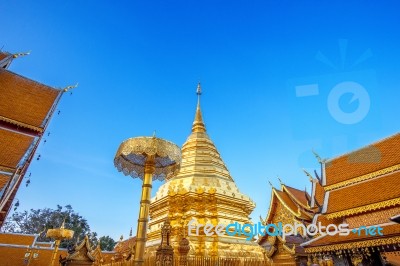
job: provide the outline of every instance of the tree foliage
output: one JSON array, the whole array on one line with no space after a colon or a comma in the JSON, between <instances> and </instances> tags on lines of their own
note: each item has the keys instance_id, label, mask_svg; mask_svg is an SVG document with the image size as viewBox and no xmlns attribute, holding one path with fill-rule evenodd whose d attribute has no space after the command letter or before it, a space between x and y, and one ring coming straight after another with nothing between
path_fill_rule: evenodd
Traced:
<instances>
[{"instance_id":1,"label":"tree foliage","mask_svg":"<svg viewBox=\"0 0 400 266\"><path fill-rule=\"evenodd\" d=\"M52 239L46 238L46 233L47 229L58 228L62 225L63 221L65 221L65 228L70 229L74 231L74 237L70 240L65 240L61 242L60 247L64 248L71 247L79 241L83 240L87 234L93 247L97 246L99 242L96 232L92 232L88 223L87 220L73 210L70 204L63 207L58 204L56 209L47 208L41 209L32 209L29 211L15 212L8 218L2 228L3 232L30 234L40 234L37 241L52 241ZM108 251L112 243L113 239L108 236L100 238L100 244L102 249L102 244L101 240L103 239L104 244L103 245Z\"/></svg>"},{"instance_id":2,"label":"tree foliage","mask_svg":"<svg viewBox=\"0 0 400 266\"><path fill-rule=\"evenodd\" d=\"M112 251L113 250L116 243L110 236L103 236L99 238L100 246L101 250L110 251Z\"/></svg>"}]
</instances>

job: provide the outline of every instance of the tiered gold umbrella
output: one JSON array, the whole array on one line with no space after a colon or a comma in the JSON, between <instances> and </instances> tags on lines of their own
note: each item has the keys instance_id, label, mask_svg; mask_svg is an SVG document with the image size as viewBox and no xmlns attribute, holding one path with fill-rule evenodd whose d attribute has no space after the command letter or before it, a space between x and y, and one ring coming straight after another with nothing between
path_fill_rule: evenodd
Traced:
<instances>
[{"instance_id":1,"label":"tiered gold umbrella","mask_svg":"<svg viewBox=\"0 0 400 266\"><path fill-rule=\"evenodd\" d=\"M180 168L181 158L181 151L179 147L173 143L153 136L154 137L141 137L131 138L123 142L120 146L115 156L114 163L118 171L122 172L126 175L130 175L134 178L139 178L143 180L138 223L137 229L135 255L134 254L135 265L143 265L144 261L144 255L147 232L147 227L152 185L152 180L163 180L174 174Z\"/></svg>"}]
</instances>

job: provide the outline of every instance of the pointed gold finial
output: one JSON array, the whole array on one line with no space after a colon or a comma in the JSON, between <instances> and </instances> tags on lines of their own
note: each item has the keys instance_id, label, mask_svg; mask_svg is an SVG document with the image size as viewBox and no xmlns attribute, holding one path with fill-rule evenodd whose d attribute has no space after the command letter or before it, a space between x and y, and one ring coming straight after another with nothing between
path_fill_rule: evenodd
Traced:
<instances>
[{"instance_id":1,"label":"pointed gold finial","mask_svg":"<svg viewBox=\"0 0 400 266\"><path fill-rule=\"evenodd\" d=\"M202 92L201 89L201 84L199 81L198 83L196 92L198 96L200 96Z\"/></svg>"},{"instance_id":2,"label":"pointed gold finial","mask_svg":"<svg viewBox=\"0 0 400 266\"><path fill-rule=\"evenodd\" d=\"M200 95L202 94L201 85L199 81L196 92L197 96L198 94L198 99L195 117L192 128L192 132L204 132L206 131L204 123L202 117L200 106Z\"/></svg>"},{"instance_id":3,"label":"pointed gold finial","mask_svg":"<svg viewBox=\"0 0 400 266\"><path fill-rule=\"evenodd\" d=\"M283 184L283 183L279 176L277 176L277 178L279 181L282 186Z\"/></svg>"},{"instance_id":4,"label":"pointed gold finial","mask_svg":"<svg viewBox=\"0 0 400 266\"><path fill-rule=\"evenodd\" d=\"M304 169L302 169L304 173L305 173L308 178L309 176L309 181L312 183L314 179L310 173Z\"/></svg>"},{"instance_id":5,"label":"pointed gold finial","mask_svg":"<svg viewBox=\"0 0 400 266\"><path fill-rule=\"evenodd\" d=\"M12 55L14 59L15 58L26 56L30 54L32 52L30 51L26 52L16 53Z\"/></svg>"},{"instance_id":6,"label":"pointed gold finial","mask_svg":"<svg viewBox=\"0 0 400 266\"><path fill-rule=\"evenodd\" d=\"M313 149L312 148L312 152L316 158L319 163L321 164L326 162L326 159L322 159L317 152Z\"/></svg>"},{"instance_id":7,"label":"pointed gold finial","mask_svg":"<svg viewBox=\"0 0 400 266\"><path fill-rule=\"evenodd\" d=\"M70 90L78 87L79 83L77 83L74 85L66 86L63 90L63 92L68 92Z\"/></svg>"},{"instance_id":8,"label":"pointed gold finial","mask_svg":"<svg viewBox=\"0 0 400 266\"><path fill-rule=\"evenodd\" d=\"M65 222L66 218L65 217L60 227L60 229L65 229Z\"/></svg>"}]
</instances>

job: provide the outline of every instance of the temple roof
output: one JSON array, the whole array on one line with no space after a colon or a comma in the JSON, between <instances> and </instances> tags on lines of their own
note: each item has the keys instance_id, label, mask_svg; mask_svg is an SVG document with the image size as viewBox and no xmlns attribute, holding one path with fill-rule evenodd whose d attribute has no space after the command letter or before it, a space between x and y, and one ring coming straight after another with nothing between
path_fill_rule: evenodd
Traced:
<instances>
[{"instance_id":1,"label":"temple roof","mask_svg":"<svg viewBox=\"0 0 400 266\"><path fill-rule=\"evenodd\" d=\"M32 143L34 138L29 136L16 133L12 131L4 130L0 128L0 146L2 150L0 154L0 166L9 168L16 169L19 163Z\"/></svg>"},{"instance_id":2,"label":"temple roof","mask_svg":"<svg viewBox=\"0 0 400 266\"><path fill-rule=\"evenodd\" d=\"M3 98L9 100L0 101L0 120L6 120L8 122L13 123L21 127L43 128L43 123L47 116L57 97L61 91L57 90L4 69L0 69L0 94Z\"/></svg>"},{"instance_id":3,"label":"temple roof","mask_svg":"<svg viewBox=\"0 0 400 266\"><path fill-rule=\"evenodd\" d=\"M36 235L32 234L27 234L7 233L0 233L0 244L4 244L23 245L31 245L34 243Z\"/></svg>"},{"instance_id":4,"label":"temple roof","mask_svg":"<svg viewBox=\"0 0 400 266\"><path fill-rule=\"evenodd\" d=\"M0 174L0 192L7 183L10 177L10 175Z\"/></svg>"},{"instance_id":5,"label":"temple roof","mask_svg":"<svg viewBox=\"0 0 400 266\"><path fill-rule=\"evenodd\" d=\"M400 205L400 180L400 171L393 173L363 182L337 189L329 192L329 199L327 209L328 218L331 217L347 216L353 214L359 213L391 206Z\"/></svg>"},{"instance_id":6,"label":"temple roof","mask_svg":"<svg viewBox=\"0 0 400 266\"><path fill-rule=\"evenodd\" d=\"M87 234L84 239L84 240L75 247L73 253L68 254L66 257L61 260L64 261L90 261L94 262L95 260L94 256L92 254L92 249L91 249L89 240Z\"/></svg>"},{"instance_id":7,"label":"temple roof","mask_svg":"<svg viewBox=\"0 0 400 266\"><path fill-rule=\"evenodd\" d=\"M52 247L50 242L36 242L36 235L32 234L1 233L0 234L0 259L1 265L23 265L24 261L25 255L28 251L32 253L37 253L38 257L35 259L31 258L29 265L33 266L37 266L48 265L51 260L53 254L54 248ZM57 258L61 255L65 256L68 250L60 248L58 251L56 256Z\"/></svg>"},{"instance_id":8,"label":"temple roof","mask_svg":"<svg viewBox=\"0 0 400 266\"><path fill-rule=\"evenodd\" d=\"M314 194L316 201L317 199L318 204L322 205L324 200L325 192L325 191L322 185L318 182L316 182L315 185L315 194Z\"/></svg>"},{"instance_id":9,"label":"temple roof","mask_svg":"<svg viewBox=\"0 0 400 266\"><path fill-rule=\"evenodd\" d=\"M133 250L131 249L135 246L136 242L136 237L131 237L125 240L121 241L120 241L116 244L113 250L114 251L120 253L130 253L128 252Z\"/></svg>"},{"instance_id":10,"label":"temple roof","mask_svg":"<svg viewBox=\"0 0 400 266\"><path fill-rule=\"evenodd\" d=\"M57 103L63 91L56 89L50 87L14 73L6 69L13 59L24 54L12 54L0 52L0 93L1 97L0 106L0 146L2 150L0 154L0 194L1 198L0 207L0 226L1 226L11 206L19 186L46 128ZM14 184L8 187L7 184Z\"/></svg>"},{"instance_id":11,"label":"temple roof","mask_svg":"<svg viewBox=\"0 0 400 266\"><path fill-rule=\"evenodd\" d=\"M357 150L340 156L329 160L325 163L326 181L327 186L341 182L389 167L400 163L400 133L396 133L396 134L372 144Z\"/></svg>"},{"instance_id":12,"label":"temple roof","mask_svg":"<svg viewBox=\"0 0 400 266\"><path fill-rule=\"evenodd\" d=\"M332 219L375 210L388 207L400 205L400 193L396 188L400 186L400 132L396 134L372 144L351 152L332 159L325 162L322 185L318 182L314 182L313 196L323 208L322 212L327 219Z\"/></svg>"},{"instance_id":13,"label":"temple roof","mask_svg":"<svg viewBox=\"0 0 400 266\"><path fill-rule=\"evenodd\" d=\"M400 224L387 224L387 225L380 226L384 229L382 231L383 235L366 235L363 228L360 234L350 232L350 234L346 236L342 236L338 234L332 235L324 235L313 239L303 244L307 252L316 252L337 250L346 249L351 249L355 248L372 246L381 245L385 245L389 244L392 239L396 244L400 239Z\"/></svg>"},{"instance_id":14,"label":"temple roof","mask_svg":"<svg viewBox=\"0 0 400 266\"><path fill-rule=\"evenodd\" d=\"M282 190L287 192L290 197L297 203L301 205L301 206L305 208L309 208L308 200L306 196L306 193L305 191L294 188L286 185L282 185ZM307 194L310 197L308 193Z\"/></svg>"},{"instance_id":15,"label":"temple roof","mask_svg":"<svg viewBox=\"0 0 400 266\"><path fill-rule=\"evenodd\" d=\"M13 59L13 55L9 53L5 52L2 52L1 50L0 55L0 68L7 68Z\"/></svg>"},{"instance_id":16,"label":"temple roof","mask_svg":"<svg viewBox=\"0 0 400 266\"><path fill-rule=\"evenodd\" d=\"M6 53L0 52L0 61L7 57L9 55Z\"/></svg>"},{"instance_id":17,"label":"temple roof","mask_svg":"<svg viewBox=\"0 0 400 266\"><path fill-rule=\"evenodd\" d=\"M272 187L272 194L270 204L270 206L265 222L267 224L271 223L274 215L277 210L275 208L276 205L275 202L278 201L290 212L298 219L310 222L312 218L313 211L308 205L307 200L305 196L305 192L282 184L281 186L281 190L278 190Z\"/></svg>"}]
</instances>

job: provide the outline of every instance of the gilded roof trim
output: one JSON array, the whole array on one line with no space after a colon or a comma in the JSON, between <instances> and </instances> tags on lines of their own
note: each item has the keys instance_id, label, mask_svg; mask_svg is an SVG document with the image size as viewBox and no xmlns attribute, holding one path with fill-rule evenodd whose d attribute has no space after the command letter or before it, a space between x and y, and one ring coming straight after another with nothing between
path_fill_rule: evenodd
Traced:
<instances>
[{"instance_id":1,"label":"gilded roof trim","mask_svg":"<svg viewBox=\"0 0 400 266\"><path fill-rule=\"evenodd\" d=\"M21 122L5 117L0 115L0 120L8 123L13 124L17 126L27 128L37 132L43 133L45 129L31 125Z\"/></svg>"},{"instance_id":2,"label":"gilded roof trim","mask_svg":"<svg viewBox=\"0 0 400 266\"><path fill-rule=\"evenodd\" d=\"M326 191L328 191L344 187L353 184L368 180L376 177L379 176L394 172L395 171L400 170L400 164L397 164L390 167L385 168L377 171L360 176L344 181L332 185L326 186L324 187Z\"/></svg>"},{"instance_id":3,"label":"gilded roof trim","mask_svg":"<svg viewBox=\"0 0 400 266\"><path fill-rule=\"evenodd\" d=\"M354 242L350 242L341 244L327 245L317 247L313 247L309 248L305 247L305 252L308 253L316 253L330 251L342 250L349 249L360 248L378 246L394 244L396 244L400 242L400 236L393 236L395 237L383 238L369 240L365 240Z\"/></svg>"},{"instance_id":4,"label":"gilded roof trim","mask_svg":"<svg viewBox=\"0 0 400 266\"><path fill-rule=\"evenodd\" d=\"M384 208L389 207L400 205L400 197L376 203L359 207L346 210L332 213L326 215L326 219L331 219L346 216L348 216L360 213Z\"/></svg>"},{"instance_id":5,"label":"gilded roof trim","mask_svg":"<svg viewBox=\"0 0 400 266\"><path fill-rule=\"evenodd\" d=\"M295 246L294 244L292 249L290 248L285 244L281 245L283 246L283 248L291 254L294 255L295 253L295 252L296 244Z\"/></svg>"},{"instance_id":6,"label":"gilded roof trim","mask_svg":"<svg viewBox=\"0 0 400 266\"><path fill-rule=\"evenodd\" d=\"M297 217L301 215L298 208L298 212L293 211L286 203L279 195L276 191L277 190L273 188L273 192L274 194L284 207L288 209L293 215Z\"/></svg>"},{"instance_id":7,"label":"gilded roof trim","mask_svg":"<svg viewBox=\"0 0 400 266\"><path fill-rule=\"evenodd\" d=\"M274 188L272 188L271 195L270 205L268 211L267 215L265 219L265 224L270 222L269 221L272 219L272 207L275 205L273 205L275 197L274 196Z\"/></svg>"}]
</instances>

